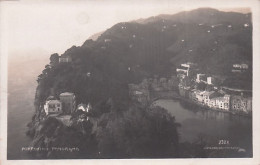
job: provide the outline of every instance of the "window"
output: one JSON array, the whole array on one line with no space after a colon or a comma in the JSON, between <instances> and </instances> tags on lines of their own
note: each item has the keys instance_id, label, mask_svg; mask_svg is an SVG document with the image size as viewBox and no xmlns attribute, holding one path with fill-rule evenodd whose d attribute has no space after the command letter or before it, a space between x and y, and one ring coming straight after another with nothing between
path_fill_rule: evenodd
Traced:
<instances>
[{"instance_id":1,"label":"window","mask_svg":"<svg viewBox=\"0 0 260 165\"><path fill-rule=\"evenodd\" d=\"M60 104L57 104L57 107L60 107Z\"/></svg>"},{"instance_id":2,"label":"window","mask_svg":"<svg viewBox=\"0 0 260 165\"><path fill-rule=\"evenodd\" d=\"M49 104L49 108L55 108L55 105L53 104Z\"/></svg>"}]
</instances>

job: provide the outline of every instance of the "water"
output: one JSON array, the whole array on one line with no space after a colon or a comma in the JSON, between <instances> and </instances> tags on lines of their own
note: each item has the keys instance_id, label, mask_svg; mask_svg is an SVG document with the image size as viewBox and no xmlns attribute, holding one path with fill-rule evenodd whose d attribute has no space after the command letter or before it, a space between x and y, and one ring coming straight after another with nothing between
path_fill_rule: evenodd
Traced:
<instances>
[{"instance_id":1,"label":"water","mask_svg":"<svg viewBox=\"0 0 260 165\"><path fill-rule=\"evenodd\" d=\"M26 136L27 124L30 121L34 111L31 102L27 102L23 103L23 100L27 100L25 99L27 98L23 99L23 95L20 93L15 93L15 97L14 94L10 94L10 97L14 98L18 97L21 99L14 99L9 101L8 104L8 149L7 153L8 159L24 159L28 158L28 157L27 153L21 150L22 147L24 147L28 146L31 140L30 138ZM18 105L17 102L21 102Z\"/></svg>"},{"instance_id":2,"label":"water","mask_svg":"<svg viewBox=\"0 0 260 165\"><path fill-rule=\"evenodd\" d=\"M200 138L204 138L208 145L215 146L219 146L219 140L225 140L229 141L231 147L237 147L246 149L248 155L252 155L252 119L248 117L239 116L226 113L209 110L204 110L192 105L188 105L183 102L178 101L174 100L159 100L154 103L168 110L168 112L174 116L177 122L181 124L181 127L179 128L180 136L180 141L183 142L185 141L194 142Z\"/></svg>"},{"instance_id":3,"label":"water","mask_svg":"<svg viewBox=\"0 0 260 165\"><path fill-rule=\"evenodd\" d=\"M39 74L44 67L47 62L48 57L37 57L31 58L27 56L24 58L20 58L16 60L9 59L8 76L8 110L7 117L8 121L7 128L7 159L29 159L29 154L21 150L23 146L24 147L29 146L32 139L26 136L27 125L32 119L32 117L35 111L34 108L34 100L35 92L37 85L36 79Z\"/></svg>"}]
</instances>

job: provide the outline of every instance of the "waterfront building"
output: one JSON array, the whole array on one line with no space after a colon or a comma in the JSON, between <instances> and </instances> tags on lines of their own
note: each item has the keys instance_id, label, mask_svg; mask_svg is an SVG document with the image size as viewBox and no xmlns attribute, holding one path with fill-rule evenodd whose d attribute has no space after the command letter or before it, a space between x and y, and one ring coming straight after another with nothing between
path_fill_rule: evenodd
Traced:
<instances>
[{"instance_id":1,"label":"waterfront building","mask_svg":"<svg viewBox=\"0 0 260 165\"><path fill-rule=\"evenodd\" d=\"M247 113L251 112L252 110L252 98L250 97L245 97L242 95L232 95L231 100L231 110L234 111L241 111Z\"/></svg>"},{"instance_id":2,"label":"waterfront building","mask_svg":"<svg viewBox=\"0 0 260 165\"><path fill-rule=\"evenodd\" d=\"M129 89L129 95L133 101L134 100L135 100L139 102L144 105L146 105L150 99L150 96L148 88L142 88L142 84L138 85L132 84L130 84L128 85Z\"/></svg>"},{"instance_id":3,"label":"waterfront building","mask_svg":"<svg viewBox=\"0 0 260 165\"><path fill-rule=\"evenodd\" d=\"M179 85L179 92L180 96L187 98L189 98L190 88L191 87L187 87Z\"/></svg>"},{"instance_id":4,"label":"waterfront building","mask_svg":"<svg viewBox=\"0 0 260 165\"><path fill-rule=\"evenodd\" d=\"M224 110L228 111L230 108L230 95L225 95L221 97L215 97L210 99L209 103L209 107L215 108L217 109Z\"/></svg>"},{"instance_id":5,"label":"waterfront building","mask_svg":"<svg viewBox=\"0 0 260 165\"><path fill-rule=\"evenodd\" d=\"M208 106L210 105L210 99L216 97L220 95L218 92L212 91L205 91L201 93L201 94L203 98L202 103Z\"/></svg>"},{"instance_id":6,"label":"waterfront building","mask_svg":"<svg viewBox=\"0 0 260 165\"><path fill-rule=\"evenodd\" d=\"M251 113L252 111L252 97L248 97L247 100L247 105L246 109L247 113Z\"/></svg>"},{"instance_id":7,"label":"waterfront building","mask_svg":"<svg viewBox=\"0 0 260 165\"><path fill-rule=\"evenodd\" d=\"M62 102L63 112L69 114L74 112L76 108L76 102L74 93L66 92L65 93L61 93L60 96L60 101Z\"/></svg>"},{"instance_id":8,"label":"waterfront building","mask_svg":"<svg viewBox=\"0 0 260 165\"><path fill-rule=\"evenodd\" d=\"M57 114L62 113L62 103L58 100L49 100L45 102L44 106L44 110L46 114L46 115L53 114Z\"/></svg>"}]
</instances>

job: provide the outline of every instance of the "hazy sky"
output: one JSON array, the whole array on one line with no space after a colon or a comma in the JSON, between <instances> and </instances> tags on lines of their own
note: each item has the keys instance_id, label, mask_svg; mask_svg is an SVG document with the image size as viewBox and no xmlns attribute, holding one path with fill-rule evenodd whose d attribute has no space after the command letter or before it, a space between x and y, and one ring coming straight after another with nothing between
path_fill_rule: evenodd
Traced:
<instances>
[{"instance_id":1,"label":"hazy sky","mask_svg":"<svg viewBox=\"0 0 260 165\"><path fill-rule=\"evenodd\" d=\"M208 7L223 7L238 11L237 9L231 9L235 4L229 3L216 4L209 0L202 5L197 3L199 1L194 1L194 4L187 1L162 0L154 2L152 1L144 1L141 3L137 1L133 0L123 4L122 1L92 1L85 2L75 0L77 1L64 1L60 2L56 1L48 1L48 3L39 1L32 1L6 2L1 4L0 12L2 21L0 25L6 28L4 32L6 37L5 44L8 44L8 49L10 53L14 55L38 52L43 52L49 54L57 52L57 53L62 54L67 49L74 45L78 46L82 45L84 41L94 34L105 30L117 23L129 21L141 18L145 18L161 14L173 14L185 10L190 10L193 8L209 6ZM245 12L243 9L239 11Z\"/></svg>"}]
</instances>

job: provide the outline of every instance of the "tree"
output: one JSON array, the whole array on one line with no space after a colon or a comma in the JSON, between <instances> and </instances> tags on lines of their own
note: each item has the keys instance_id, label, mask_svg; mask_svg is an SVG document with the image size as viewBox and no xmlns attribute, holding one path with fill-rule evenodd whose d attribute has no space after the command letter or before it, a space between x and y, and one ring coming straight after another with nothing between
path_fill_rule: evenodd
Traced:
<instances>
[{"instance_id":1,"label":"tree","mask_svg":"<svg viewBox=\"0 0 260 165\"><path fill-rule=\"evenodd\" d=\"M56 53L55 53L51 55L50 58L50 65L53 66L57 65L59 62L59 55Z\"/></svg>"},{"instance_id":2,"label":"tree","mask_svg":"<svg viewBox=\"0 0 260 165\"><path fill-rule=\"evenodd\" d=\"M208 85L202 82L201 82L199 84L198 82L196 89L198 90L202 90L203 92L206 88L207 86Z\"/></svg>"},{"instance_id":3,"label":"tree","mask_svg":"<svg viewBox=\"0 0 260 165\"><path fill-rule=\"evenodd\" d=\"M135 105L122 113L114 112L103 114L99 121L96 137L98 142L98 149L100 153L100 158L153 158L178 157L178 151L179 139L177 129L179 125L171 115L164 109L159 107L149 108L144 109L136 106Z\"/></svg>"}]
</instances>

